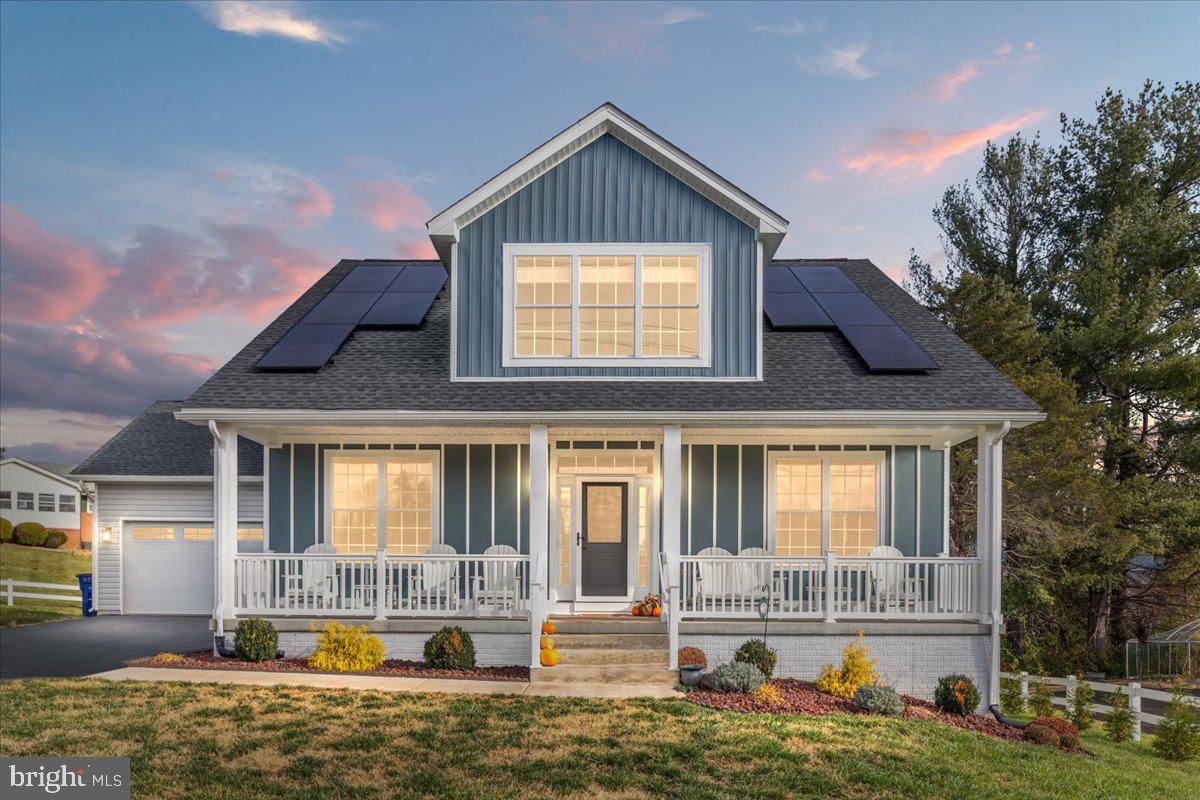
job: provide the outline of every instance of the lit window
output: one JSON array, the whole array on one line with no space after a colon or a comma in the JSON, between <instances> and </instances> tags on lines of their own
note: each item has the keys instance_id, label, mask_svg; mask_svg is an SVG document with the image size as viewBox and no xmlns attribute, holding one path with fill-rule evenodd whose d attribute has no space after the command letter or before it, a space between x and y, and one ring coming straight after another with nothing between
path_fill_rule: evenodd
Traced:
<instances>
[{"instance_id":1,"label":"lit window","mask_svg":"<svg viewBox=\"0 0 1200 800\"><path fill-rule=\"evenodd\" d=\"M559 486L559 495L560 536L559 545L559 567L560 571L559 582L560 586L567 586L571 584L570 573L570 562L572 539L571 523L572 505L572 488L568 486Z\"/></svg>"},{"instance_id":2,"label":"lit window","mask_svg":"<svg viewBox=\"0 0 1200 800\"><path fill-rule=\"evenodd\" d=\"M416 452L403 455L392 453L370 456L337 454L331 456L329 473L332 477L330 520L331 541L338 552L364 554L383 549L395 554L423 554L434 541L438 532L436 524L436 496L437 454L433 452ZM259 527L257 539L262 539L262 531Z\"/></svg>"},{"instance_id":3,"label":"lit window","mask_svg":"<svg viewBox=\"0 0 1200 800\"><path fill-rule=\"evenodd\" d=\"M865 557L879 543L879 461L875 459L849 458L834 456L786 457L775 459L772 474L774 506L773 530L776 555L792 557L817 557L828 551L847 557Z\"/></svg>"},{"instance_id":4,"label":"lit window","mask_svg":"<svg viewBox=\"0 0 1200 800\"><path fill-rule=\"evenodd\" d=\"M12 509L12 499L10 491L0 491L0 509Z\"/></svg>"},{"instance_id":5,"label":"lit window","mask_svg":"<svg viewBox=\"0 0 1200 800\"><path fill-rule=\"evenodd\" d=\"M130 529L131 538L136 541L153 541L157 540L166 541L171 541L175 539L176 529L172 527L149 527L135 526Z\"/></svg>"},{"instance_id":6,"label":"lit window","mask_svg":"<svg viewBox=\"0 0 1200 800\"><path fill-rule=\"evenodd\" d=\"M55 504L55 495L51 494L38 493L38 512L54 512L56 507Z\"/></svg>"},{"instance_id":7,"label":"lit window","mask_svg":"<svg viewBox=\"0 0 1200 800\"><path fill-rule=\"evenodd\" d=\"M211 541L214 537L214 532L212 527L183 527L183 539L186 541Z\"/></svg>"},{"instance_id":8,"label":"lit window","mask_svg":"<svg viewBox=\"0 0 1200 800\"><path fill-rule=\"evenodd\" d=\"M18 492L17 497L17 510L33 510L34 506L34 497L33 493L27 492Z\"/></svg>"},{"instance_id":9,"label":"lit window","mask_svg":"<svg viewBox=\"0 0 1200 800\"><path fill-rule=\"evenodd\" d=\"M59 496L58 510L61 512L75 512L76 508L75 498L74 495L65 494Z\"/></svg>"},{"instance_id":10,"label":"lit window","mask_svg":"<svg viewBox=\"0 0 1200 800\"><path fill-rule=\"evenodd\" d=\"M705 366L708 362L706 327L708 245L684 244L642 245L575 245L505 244L506 306L504 357L505 366L547 366L577 364L620 366L635 361L648 365Z\"/></svg>"}]
</instances>

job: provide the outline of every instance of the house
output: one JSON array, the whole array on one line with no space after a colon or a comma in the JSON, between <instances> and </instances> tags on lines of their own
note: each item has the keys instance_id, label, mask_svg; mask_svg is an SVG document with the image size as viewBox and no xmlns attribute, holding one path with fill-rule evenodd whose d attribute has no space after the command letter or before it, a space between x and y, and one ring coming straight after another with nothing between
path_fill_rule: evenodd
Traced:
<instances>
[{"instance_id":1,"label":"house","mask_svg":"<svg viewBox=\"0 0 1200 800\"><path fill-rule=\"evenodd\" d=\"M14 457L0 459L0 516L10 521L14 526L26 522L40 523L48 529L63 531L68 537L64 547L74 549L89 546L91 525L89 506L89 490L79 481L67 476L71 468L65 465L33 462Z\"/></svg>"},{"instance_id":2,"label":"house","mask_svg":"<svg viewBox=\"0 0 1200 800\"><path fill-rule=\"evenodd\" d=\"M568 652L555 670L538 670L538 626L546 615L562 615L561 629L610 647L632 641L661 654L629 674L674 668L679 645L700 646L716 664L766 625L783 674L811 677L862 630L883 672L901 689L927 694L942 673L964 671L997 696L1002 442L1008 431L1043 419L1035 405L868 260L774 260L789 224L778 214L611 104L602 105L428 221L438 260L343 260L179 406L155 406L76 471L99 486L98 598L101 612L188 610L211 615L219 637L246 615L271 618L290 654L312 650L314 619L355 619L380 634L391 657L418 658L427 633L452 618L472 633L483 664L533 663L535 677L591 673ZM977 556L948 552L948 448L977 441L980 494ZM662 594L665 608L660 619L615 618L646 593ZM266 550L245 553L238 538L260 510ZM180 468L175 437L200 436ZM214 530L201 548L187 532L189 520ZM262 458L261 477L247 462L247 449Z\"/></svg>"}]
</instances>

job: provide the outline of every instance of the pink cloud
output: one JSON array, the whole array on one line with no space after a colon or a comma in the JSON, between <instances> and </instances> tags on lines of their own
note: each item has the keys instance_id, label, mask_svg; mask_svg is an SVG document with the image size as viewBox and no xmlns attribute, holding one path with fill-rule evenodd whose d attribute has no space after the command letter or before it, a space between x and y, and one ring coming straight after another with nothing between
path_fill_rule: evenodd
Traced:
<instances>
[{"instance_id":1,"label":"pink cloud","mask_svg":"<svg viewBox=\"0 0 1200 800\"><path fill-rule=\"evenodd\" d=\"M1001 43L994 51L994 55L1001 57L1006 56L1012 52L1014 46L1010 43Z\"/></svg>"},{"instance_id":2,"label":"pink cloud","mask_svg":"<svg viewBox=\"0 0 1200 800\"><path fill-rule=\"evenodd\" d=\"M660 58L667 52L663 41L668 31L678 26L708 18L709 12L685 6L643 7L618 3L570 3L557 6L554 13L537 14L529 19L530 28L582 60L601 61L621 58L642 61Z\"/></svg>"},{"instance_id":3,"label":"pink cloud","mask_svg":"<svg viewBox=\"0 0 1200 800\"><path fill-rule=\"evenodd\" d=\"M281 192L278 199L281 206L286 210L291 212L302 222L310 222L314 220L328 218L333 213L333 202L330 193L323 187L310 178L305 177L300 179L296 186L289 190Z\"/></svg>"},{"instance_id":4,"label":"pink cloud","mask_svg":"<svg viewBox=\"0 0 1200 800\"><path fill-rule=\"evenodd\" d=\"M394 250L398 258L423 259L432 259L437 257L435 249L428 237L418 236L409 239L400 240L394 243Z\"/></svg>"},{"instance_id":5,"label":"pink cloud","mask_svg":"<svg viewBox=\"0 0 1200 800\"><path fill-rule=\"evenodd\" d=\"M832 177L830 174L818 168L812 167L806 173L806 177L810 182L822 183L830 181Z\"/></svg>"},{"instance_id":6,"label":"pink cloud","mask_svg":"<svg viewBox=\"0 0 1200 800\"><path fill-rule=\"evenodd\" d=\"M934 98L940 102L947 102L955 98L960 88L969 82L977 78L982 74L977 61L968 61L960 65L955 69L941 75L933 81L932 90Z\"/></svg>"},{"instance_id":7,"label":"pink cloud","mask_svg":"<svg viewBox=\"0 0 1200 800\"><path fill-rule=\"evenodd\" d=\"M949 159L982 146L987 141L1009 134L1042 118L1047 112L1043 110L1033 110L1010 116L979 127L960 131L946 132L932 129L894 130L881 132L874 144L863 151L842 160L842 167L848 171L885 177L891 180L901 180L909 177L928 174L938 169Z\"/></svg>"},{"instance_id":8,"label":"pink cloud","mask_svg":"<svg viewBox=\"0 0 1200 800\"><path fill-rule=\"evenodd\" d=\"M353 179L350 184L357 206L369 219L376 228L387 233L393 233L402 227L421 228L432 213L427 202L413 191L407 182L397 179Z\"/></svg>"},{"instance_id":9,"label":"pink cloud","mask_svg":"<svg viewBox=\"0 0 1200 800\"><path fill-rule=\"evenodd\" d=\"M15 207L4 205L0 207L0 272L4 276L3 315L5 320L19 322L61 323L73 319L94 302L114 271L105 258L94 250L40 228Z\"/></svg>"},{"instance_id":10,"label":"pink cloud","mask_svg":"<svg viewBox=\"0 0 1200 800\"><path fill-rule=\"evenodd\" d=\"M245 224L210 225L211 232L224 251L221 255L207 259L204 265L209 273L224 276L221 285L231 287L236 280L236 293L227 299L227 307L259 323L274 315L312 285L327 269L327 257L315 250L286 244L275 232L257 226Z\"/></svg>"}]
</instances>

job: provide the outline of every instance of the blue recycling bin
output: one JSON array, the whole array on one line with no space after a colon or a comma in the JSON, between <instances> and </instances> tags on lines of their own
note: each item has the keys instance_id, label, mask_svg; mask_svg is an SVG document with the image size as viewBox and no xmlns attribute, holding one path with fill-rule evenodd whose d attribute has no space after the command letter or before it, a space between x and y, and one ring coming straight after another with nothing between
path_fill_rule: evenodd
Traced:
<instances>
[{"instance_id":1,"label":"blue recycling bin","mask_svg":"<svg viewBox=\"0 0 1200 800\"><path fill-rule=\"evenodd\" d=\"M81 596L82 614L85 617L92 617L96 616L96 612L93 607L92 599L93 589L93 575L90 573L78 573L77 577L79 584Z\"/></svg>"}]
</instances>

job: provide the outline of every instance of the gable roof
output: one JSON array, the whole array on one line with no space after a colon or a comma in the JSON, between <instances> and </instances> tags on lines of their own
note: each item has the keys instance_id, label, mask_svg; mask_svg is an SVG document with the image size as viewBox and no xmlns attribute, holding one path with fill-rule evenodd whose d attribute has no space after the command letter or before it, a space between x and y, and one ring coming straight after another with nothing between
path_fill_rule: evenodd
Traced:
<instances>
[{"instance_id":1,"label":"gable roof","mask_svg":"<svg viewBox=\"0 0 1200 800\"><path fill-rule=\"evenodd\" d=\"M901 410L972 410L1036 412L1035 404L868 260L792 260L775 262L795 267L836 265L942 366L940 372L872 374L838 332L830 330L776 330L763 322L763 380L731 381L512 380L481 382L450 380L450 285L442 289L420 329L363 330L353 335L321 370L302 373L256 371L255 362L354 267L366 264L412 263L407 261L344 261L338 264L185 401L186 409L367 410L422 412L601 412L673 411L686 412Z\"/></svg>"},{"instance_id":2,"label":"gable roof","mask_svg":"<svg viewBox=\"0 0 1200 800\"><path fill-rule=\"evenodd\" d=\"M0 465L15 464L21 466L45 477L68 486L79 492L82 488L80 483L55 469L50 467L62 467L62 465L40 463L27 461L18 457L9 457L0 460Z\"/></svg>"},{"instance_id":3,"label":"gable roof","mask_svg":"<svg viewBox=\"0 0 1200 800\"><path fill-rule=\"evenodd\" d=\"M770 260L787 231L788 221L734 184L611 103L606 102L429 220L426 227L434 246L447 269L451 269L449 244L457 239L460 230L537 178L607 132L661 167L684 183L756 230L764 248L764 258Z\"/></svg>"},{"instance_id":4,"label":"gable roof","mask_svg":"<svg viewBox=\"0 0 1200 800\"><path fill-rule=\"evenodd\" d=\"M94 479L104 476L174 477L211 480L213 475L212 437L207 428L176 420L174 414L182 408L183 401L160 401L154 403L72 471L72 476L81 479ZM244 437L238 437L238 475L243 476L262 476L262 446Z\"/></svg>"}]
</instances>

